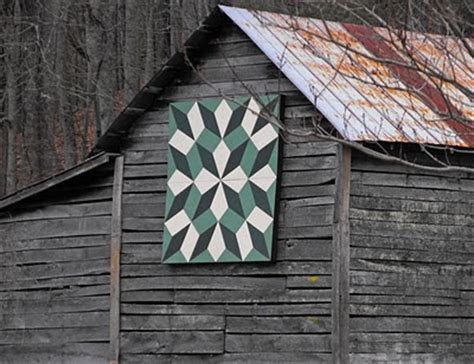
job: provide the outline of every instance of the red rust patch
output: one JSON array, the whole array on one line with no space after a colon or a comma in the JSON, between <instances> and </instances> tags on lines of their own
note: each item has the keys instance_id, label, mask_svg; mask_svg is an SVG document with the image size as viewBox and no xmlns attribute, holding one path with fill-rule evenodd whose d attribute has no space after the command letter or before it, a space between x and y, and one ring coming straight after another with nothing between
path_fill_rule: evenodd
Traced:
<instances>
[{"instance_id":1,"label":"red rust patch","mask_svg":"<svg viewBox=\"0 0 474 364\"><path fill-rule=\"evenodd\" d=\"M449 115L462 116L462 113L453 105L443 95L434 85L424 78L414 69L400 65L387 62L385 65L411 90L417 90L417 94L424 103L435 112L443 117ZM355 37L362 45L376 57L403 64L405 60L377 34L370 28L365 26L352 24L343 23L343 25L351 35ZM445 122L469 147L474 147L474 134L472 130L462 123L451 118L446 118Z\"/></svg>"}]
</instances>

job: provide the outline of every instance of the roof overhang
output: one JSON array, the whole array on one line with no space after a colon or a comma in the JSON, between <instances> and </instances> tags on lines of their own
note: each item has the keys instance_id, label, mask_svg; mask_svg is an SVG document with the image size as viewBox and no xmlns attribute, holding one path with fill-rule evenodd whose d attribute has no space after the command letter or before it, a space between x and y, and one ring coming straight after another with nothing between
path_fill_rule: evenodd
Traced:
<instances>
[{"instance_id":1,"label":"roof overhang","mask_svg":"<svg viewBox=\"0 0 474 364\"><path fill-rule=\"evenodd\" d=\"M70 180L82 174L93 170L108 163L115 158L118 154L106 153L100 153L88 159L76 166L67 170L63 171L44 180L24 188L12 194L6 196L0 200L0 210L3 210L17 203L60 184Z\"/></svg>"}]
</instances>

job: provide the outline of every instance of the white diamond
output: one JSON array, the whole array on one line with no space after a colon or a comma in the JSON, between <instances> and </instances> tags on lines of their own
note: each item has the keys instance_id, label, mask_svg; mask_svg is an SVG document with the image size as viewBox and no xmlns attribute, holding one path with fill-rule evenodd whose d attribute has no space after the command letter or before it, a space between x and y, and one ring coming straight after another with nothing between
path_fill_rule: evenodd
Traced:
<instances>
[{"instance_id":1,"label":"white diamond","mask_svg":"<svg viewBox=\"0 0 474 364\"><path fill-rule=\"evenodd\" d=\"M258 132L251 137L251 139L254 144L259 151L265 147L268 144L274 140L278 137L278 134L274 127L269 123L265 126L266 127L261 128Z\"/></svg>"},{"instance_id":2,"label":"white diamond","mask_svg":"<svg viewBox=\"0 0 474 364\"><path fill-rule=\"evenodd\" d=\"M208 247L208 251L216 262L225 250L224 238L223 237L219 224L217 224L209 243Z\"/></svg>"},{"instance_id":3,"label":"white diamond","mask_svg":"<svg viewBox=\"0 0 474 364\"><path fill-rule=\"evenodd\" d=\"M198 140L197 139L205 128L201 113L197 102L196 101L187 114L191 129L193 134L194 140Z\"/></svg>"},{"instance_id":4,"label":"white diamond","mask_svg":"<svg viewBox=\"0 0 474 364\"><path fill-rule=\"evenodd\" d=\"M245 260L246 258L253 248L252 240L248 227L247 223L244 223L239 229L236 234L236 237L238 242L242 260Z\"/></svg>"},{"instance_id":5,"label":"white diamond","mask_svg":"<svg viewBox=\"0 0 474 364\"><path fill-rule=\"evenodd\" d=\"M225 194L222 185L223 184L219 184L216 193L212 202L210 208L212 212L218 221L220 220L223 215L224 215L228 208L228 207Z\"/></svg>"},{"instance_id":6,"label":"white diamond","mask_svg":"<svg viewBox=\"0 0 474 364\"><path fill-rule=\"evenodd\" d=\"M241 125L249 137L251 135L261 110L260 105L256 102L254 98L251 98L244 116Z\"/></svg>"},{"instance_id":7,"label":"white diamond","mask_svg":"<svg viewBox=\"0 0 474 364\"><path fill-rule=\"evenodd\" d=\"M247 221L263 233L265 232L268 227L269 227L273 220L273 218L256 206L247 219Z\"/></svg>"},{"instance_id":8,"label":"white diamond","mask_svg":"<svg viewBox=\"0 0 474 364\"><path fill-rule=\"evenodd\" d=\"M192 184L192 180L181 172L182 171L176 170L173 174L169 179L168 182L168 186L175 196L176 196L189 186Z\"/></svg>"},{"instance_id":9,"label":"white diamond","mask_svg":"<svg viewBox=\"0 0 474 364\"><path fill-rule=\"evenodd\" d=\"M214 175L207 170L206 169L202 169L196 178L194 182L201 194L203 194L213 187L213 186L219 182L219 179Z\"/></svg>"},{"instance_id":10,"label":"white diamond","mask_svg":"<svg viewBox=\"0 0 474 364\"><path fill-rule=\"evenodd\" d=\"M235 192L239 193L245 184L248 180L248 178L243 170L239 165L238 167L234 169L231 173L227 174L223 179L223 181L228 187L232 188Z\"/></svg>"},{"instance_id":11,"label":"white diamond","mask_svg":"<svg viewBox=\"0 0 474 364\"><path fill-rule=\"evenodd\" d=\"M199 237L199 234L195 227L191 223L180 249L181 252L187 261L189 261L196 245L197 241Z\"/></svg>"},{"instance_id":12,"label":"white diamond","mask_svg":"<svg viewBox=\"0 0 474 364\"><path fill-rule=\"evenodd\" d=\"M184 210L182 210L171 218L165 222L165 225L172 236L176 234L176 233L180 231L190 223L190 219L189 218Z\"/></svg>"},{"instance_id":13,"label":"white diamond","mask_svg":"<svg viewBox=\"0 0 474 364\"><path fill-rule=\"evenodd\" d=\"M250 178L250 182L251 181L259 187L265 191L269 191L268 190L275 181L276 180L276 176L272 169L271 169L269 165L267 165L261 169L253 175Z\"/></svg>"},{"instance_id":14,"label":"white diamond","mask_svg":"<svg viewBox=\"0 0 474 364\"><path fill-rule=\"evenodd\" d=\"M275 129L271 124L267 124L261 129L257 132L251 137L252 141L255 145L259 151L260 150L264 148L267 144L275 140L278 136L278 134Z\"/></svg>"},{"instance_id":15,"label":"white diamond","mask_svg":"<svg viewBox=\"0 0 474 364\"><path fill-rule=\"evenodd\" d=\"M222 100L222 101L219 105L215 111L215 116L221 137L223 138L226 130L230 121L232 114L232 110L226 101L227 100Z\"/></svg>"},{"instance_id":16,"label":"white diamond","mask_svg":"<svg viewBox=\"0 0 474 364\"><path fill-rule=\"evenodd\" d=\"M229 158L231 153L230 149L227 146L224 141L221 141L214 151L213 154L214 159L220 177L222 177L224 171Z\"/></svg>"},{"instance_id":17,"label":"white diamond","mask_svg":"<svg viewBox=\"0 0 474 364\"><path fill-rule=\"evenodd\" d=\"M171 139L170 138L169 144L178 150L185 155L187 154L194 144L194 140L179 130L177 130Z\"/></svg>"}]
</instances>

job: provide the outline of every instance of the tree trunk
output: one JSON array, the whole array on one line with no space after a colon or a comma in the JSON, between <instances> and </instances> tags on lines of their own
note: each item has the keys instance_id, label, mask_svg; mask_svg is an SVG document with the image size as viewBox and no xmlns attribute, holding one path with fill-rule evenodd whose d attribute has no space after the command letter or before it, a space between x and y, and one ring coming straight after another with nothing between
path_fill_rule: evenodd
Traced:
<instances>
[{"instance_id":1,"label":"tree trunk","mask_svg":"<svg viewBox=\"0 0 474 364\"><path fill-rule=\"evenodd\" d=\"M6 48L6 81L7 103L7 155L6 178L6 194L16 191L17 179L17 158L16 137L18 132L17 107L17 86L16 88L17 79L15 70L19 60L20 35L17 28L20 16L20 7L19 0L16 0L13 6L13 15L10 23L10 44Z\"/></svg>"},{"instance_id":2,"label":"tree trunk","mask_svg":"<svg viewBox=\"0 0 474 364\"><path fill-rule=\"evenodd\" d=\"M56 83L57 99L58 103L57 108L57 115L63 136L63 148L64 164L66 168L70 168L76 164L76 147L74 129L71 116L67 109L67 96L65 80L67 76L66 59L66 29L67 15L69 10L69 6L65 4L64 0L55 0L51 2L52 4L52 13L57 20L56 41L56 59L55 66L57 78Z\"/></svg>"},{"instance_id":3,"label":"tree trunk","mask_svg":"<svg viewBox=\"0 0 474 364\"><path fill-rule=\"evenodd\" d=\"M141 66L140 61L141 57L140 52L141 47L140 40L140 35L143 24L141 17L141 9L142 1L128 0L125 3L125 30L124 63L124 74L125 78L124 89L124 101L125 105L130 102L140 87L140 70Z\"/></svg>"}]
</instances>

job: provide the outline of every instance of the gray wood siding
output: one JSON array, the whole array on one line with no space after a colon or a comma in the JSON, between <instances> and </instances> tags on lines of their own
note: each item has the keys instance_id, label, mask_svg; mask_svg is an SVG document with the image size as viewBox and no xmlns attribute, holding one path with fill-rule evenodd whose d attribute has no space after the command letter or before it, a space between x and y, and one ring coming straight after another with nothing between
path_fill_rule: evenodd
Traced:
<instances>
[{"instance_id":1,"label":"gray wood siding","mask_svg":"<svg viewBox=\"0 0 474 364\"><path fill-rule=\"evenodd\" d=\"M123 210L123 225L121 297L121 359L123 363L186 362L254 362L259 360L286 362L327 362L331 360L331 284L332 224L335 185L336 147L333 143L313 141L299 143L298 138L287 136L289 140L297 143L284 143L283 151L280 210L276 262L269 264L227 264L172 266L160 264L166 179L168 103L177 100L219 96L215 89L207 85L196 75L190 72L163 94L151 110L132 129L123 151L125 156ZM293 127L304 126L315 109L241 32L232 27L210 45L199 68L204 77L227 95L249 94L236 75L256 92L279 92L285 96L285 123ZM234 65L233 73L228 64Z\"/></svg>"},{"instance_id":2,"label":"gray wood siding","mask_svg":"<svg viewBox=\"0 0 474 364\"><path fill-rule=\"evenodd\" d=\"M18 204L0 216L0 363L106 363L109 335L108 329L109 315L109 289L110 223L112 180L112 171L107 165L74 180L58 186L32 199Z\"/></svg>"},{"instance_id":3,"label":"gray wood siding","mask_svg":"<svg viewBox=\"0 0 474 364\"><path fill-rule=\"evenodd\" d=\"M350 216L351 224L350 345L353 363L383 362L470 363L474 362L474 281L473 277L474 245L473 222L474 176L460 173L442 175L424 172L373 160L354 152L352 164L352 179ZM465 165L473 164L466 156L463 161Z\"/></svg>"}]
</instances>

